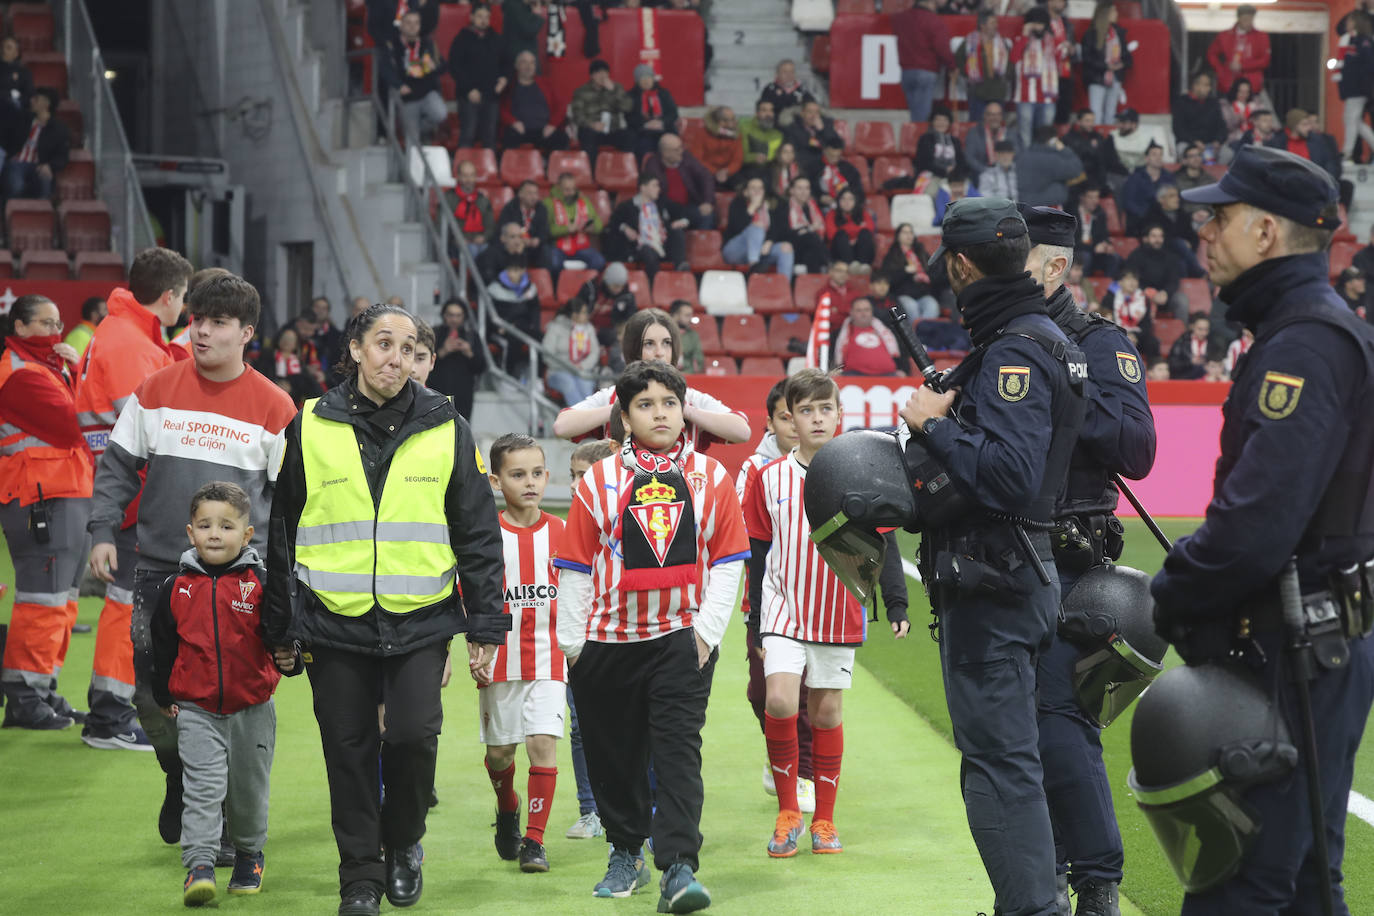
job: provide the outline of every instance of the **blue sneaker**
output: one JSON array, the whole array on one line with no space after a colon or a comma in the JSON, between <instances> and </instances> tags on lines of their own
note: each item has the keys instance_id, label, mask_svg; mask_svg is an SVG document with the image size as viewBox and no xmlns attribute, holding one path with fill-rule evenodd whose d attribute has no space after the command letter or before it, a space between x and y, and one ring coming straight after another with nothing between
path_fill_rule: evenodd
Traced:
<instances>
[{"instance_id":1,"label":"blue sneaker","mask_svg":"<svg viewBox=\"0 0 1374 916\"><path fill-rule=\"evenodd\" d=\"M632 855L629 851L619 847L613 847L609 857L606 875L594 888L594 896L601 898L623 898L631 895L649 883L650 876L649 871L641 855Z\"/></svg>"},{"instance_id":2,"label":"blue sneaker","mask_svg":"<svg viewBox=\"0 0 1374 916\"><path fill-rule=\"evenodd\" d=\"M661 895L656 912L679 914L693 912L708 908L711 900L708 890L696 879L690 865L680 862L671 866L664 874L660 885Z\"/></svg>"},{"instance_id":3,"label":"blue sneaker","mask_svg":"<svg viewBox=\"0 0 1374 916\"><path fill-rule=\"evenodd\" d=\"M154 751L152 745L143 729L137 725L131 726L130 730L125 732L105 735L97 734L87 725L83 730L81 740L90 747L98 749L120 749L150 752Z\"/></svg>"},{"instance_id":4,"label":"blue sneaker","mask_svg":"<svg viewBox=\"0 0 1374 916\"><path fill-rule=\"evenodd\" d=\"M216 889L215 872L213 866L205 865L197 865L189 870L183 886L183 902L186 907L199 907L211 901L215 897Z\"/></svg>"}]
</instances>

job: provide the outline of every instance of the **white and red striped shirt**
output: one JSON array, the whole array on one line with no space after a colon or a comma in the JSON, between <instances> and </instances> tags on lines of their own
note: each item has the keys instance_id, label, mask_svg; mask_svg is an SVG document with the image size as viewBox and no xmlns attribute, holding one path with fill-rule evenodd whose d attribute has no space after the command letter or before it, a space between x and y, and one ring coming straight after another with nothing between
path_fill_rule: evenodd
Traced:
<instances>
[{"instance_id":1,"label":"white and red striped shirt","mask_svg":"<svg viewBox=\"0 0 1374 916\"><path fill-rule=\"evenodd\" d=\"M804 510L804 487L806 471L794 452L765 466L753 481L744 511L749 538L770 541L763 581L760 633L779 635L806 642L847 645L862 644L866 634L866 617L863 608L824 562L811 539L811 529Z\"/></svg>"},{"instance_id":2,"label":"white and red striped shirt","mask_svg":"<svg viewBox=\"0 0 1374 916\"><path fill-rule=\"evenodd\" d=\"M1018 37L1013 45L1012 58L1015 65L1016 83L1012 102L1020 103L1054 103L1059 96L1059 81L1058 64L1051 36L1047 35L1036 40L1024 35Z\"/></svg>"},{"instance_id":3,"label":"white and red striped shirt","mask_svg":"<svg viewBox=\"0 0 1374 916\"><path fill-rule=\"evenodd\" d=\"M622 488L632 484L634 474L623 466L619 455L613 455L590 467L578 485L554 566L590 575L592 598L585 631L587 641L606 643L638 642L654 639L692 625L707 585L711 568L721 563L746 561L750 552L739 502L724 466L710 457L689 450L683 459L683 468L692 496L696 527L697 564L700 584L650 591L622 591L618 586L624 568L619 541L614 538Z\"/></svg>"},{"instance_id":4,"label":"white and red striped shirt","mask_svg":"<svg viewBox=\"0 0 1374 916\"><path fill-rule=\"evenodd\" d=\"M493 664L493 682L547 680L566 681L566 665L556 637L557 593L557 575L552 564L565 528L564 520L545 512L530 528L512 525L503 511L499 518L503 543L505 612L513 616L512 625L504 643L499 646Z\"/></svg>"}]
</instances>

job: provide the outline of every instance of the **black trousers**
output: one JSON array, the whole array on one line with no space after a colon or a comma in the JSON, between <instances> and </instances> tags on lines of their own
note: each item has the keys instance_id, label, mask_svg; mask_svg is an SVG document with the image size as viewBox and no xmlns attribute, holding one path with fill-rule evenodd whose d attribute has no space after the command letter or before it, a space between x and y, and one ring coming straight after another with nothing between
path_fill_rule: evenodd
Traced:
<instances>
[{"instance_id":1,"label":"black trousers","mask_svg":"<svg viewBox=\"0 0 1374 916\"><path fill-rule=\"evenodd\" d=\"M683 861L696 871L702 838L699 828L704 792L701 770L701 735L718 651L698 670L695 630L687 628L650 641L619 644L587 642L570 675L594 798L610 844L633 851L639 849L646 837L652 836L656 866L662 870ZM651 800L648 771L651 757L657 788Z\"/></svg>"},{"instance_id":2,"label":"black trousers","mask_svg":"<svg viewBox=\"0 0 1374 916\"><path fill-rule=\"evenodd\" d=\"M319 724L331 802L331 819L340 858L339 873L341 892L358 881L382 886L387 876L381 848L403 849L419 841L424 834L430 792L433 786L442 713L440 686L447 646L442 640L404 655L381 657L328 648L312 648L307 670L313 691L315 715ZM378 753L387 790L384 805L379 803ZM378 735L377 704L386 703L385 729Z\"/></svg>"},{"instance_id":3,"label":"black trousers","mask_svg":"<svg viewBox=\"0 0 1374 916\"><path fill-rule=\"evenodd\" d=\"M830 251L835 260L847 263L856 261L870 266L876 258L875 241L872 233L864 228L852 242L845 232L837 233L831 243Z\"/></svg>"}]
</instances>

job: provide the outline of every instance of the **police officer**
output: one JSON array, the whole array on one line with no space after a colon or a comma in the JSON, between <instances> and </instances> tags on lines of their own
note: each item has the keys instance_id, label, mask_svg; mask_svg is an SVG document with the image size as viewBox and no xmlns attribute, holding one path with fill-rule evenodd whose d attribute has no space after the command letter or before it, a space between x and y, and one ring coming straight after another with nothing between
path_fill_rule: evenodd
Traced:
<instances>
[{"instance_id":1,"label":"police officer","mask_svg":"<svg viewBox=\"0 0 1374 916\"><path fill-rule=\"evenodd\" d=\"M1088 365L1088 405L1071 463L1067 488L1054 514L1060 525L1052 538L1062 594L1066 597L1087 569L1119 559L1123 548L1122 526L1114 514L1119 495L1109 476L1114 472L1133 479L1144 478L1154 463L1156 435L1140 358L1124 331L1112 322L1079 309L1062 282L1072 263L1077 217L1062 210L1018 204L1027 225L1032 246L1026 267L1045 290L1050 317L1082 350ZM1117 916L1124 853L1101 749L1100 730L1077 700L1073 680L1076 665L1100 647L1081 638L1072 641L1062 627L1051 649L1040 657L1038 668L1039 743L1051 820L1054 826L1062 912L1067 914L1066 880L1071 866L1078 916Z\"/></svg>"},{"instance_id":2,"label":"police officer","mask_svg":"<svg viewBox=\"0 0 1374 916\"><path fill-rule=\"evenodd\" d=\"M1185 201L1213 207L1212 217L1198 232L1207 241L1210 276L1228 307L1227 318L1251 328L1256 339L1235 377L1226 405L1213 496L1202 527L1178 541L1152 585L1158 628L1191 667L1239 652L1255 671L1295 735L1301 726L1278 607L1276 579L1289 558L1296 555L1304 604L1326 595L1344 609L1369 593L1349 581L1374 554L1374 501L1370 487L1374 452L1374 330L1354 317L1329 285L1328 246L1339 222L1337 185L1325 172L1298 156L1265 147L1245 147L1218 184L1184 192ZM1262 826L1229 879L1207 891L1185 896L1184 915L1319 912L1319 874L1328 867L1336 888L1336 913L1347 913L1339 887L1346 808L1358 742L1374 701L1374 642L1361 636L1368 627L1357 619L1342 627L1348 657L1343 664L1318 668L1310 687L1330 862L1316 861L1303 765L1248 789L1243 796ZM1159 771L1172 751L1165 733L1146 751L1133 730L1136 772ZM1215 854L1206 842L1190 851L1191 862Z\"/></svg>"},{"instance_id":3,"label":"police officer","mask_svg":"<svg viewBox=\"0 0 1374 916\"><path fill-rule=\"evenodd\" d=\"M1029 248L1026 224L1010 200L978 197L952 203L942 224L942 242L930 264L944 263L975 350L950 374L948 394L919 387L901 412L910 430L976 502L977 508L943 529L923 532L921 566L941 628L941 662L956 743L963 756L962 787L970 828L995 891L997 911L1006 916L1052 916L1056 913L1052 830L1043 788L1035 705L1036 660L1051 644L1060 598L1048 533L1056 496L1064 483L1083 410L1082 384L1086 371L1081 355L1047 315L1043 290L1024 269Z\"/></svg>"}]
</instances>

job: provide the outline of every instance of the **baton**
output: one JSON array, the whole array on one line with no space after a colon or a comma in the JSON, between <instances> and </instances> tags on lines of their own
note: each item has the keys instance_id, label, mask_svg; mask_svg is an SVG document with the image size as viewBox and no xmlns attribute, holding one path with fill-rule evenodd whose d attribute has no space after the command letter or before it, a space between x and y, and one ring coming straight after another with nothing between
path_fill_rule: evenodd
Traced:
<instances>
[{"instance_id":1,"label":"baton","mask_svg":"<svg viewBox=\"0 0 1374 916\"><path fill-rule=\"evenodd\" d=\"M1141 502L1118 472L1111 475L1111 481L1137 512L1140 518L1168 554L1172 549L1172 544L1162 530L1144 507Z\"/></svg>"},{"instance_id":2,"label":"baton","mask_svg":"<svg viewBox=\"0 0 1374 916\"><path fill-rule=\"evenodd\" d=\"M1293 668L1293 682L1296 688L1300 721L1302 750L1307 786L1315 855L1320 875L1321 910L1324 916L1334 916L1333 890L1329 865L1322 798L1320 788L1314 718L1310 694L1310 682L1315 675L1312 647L1306 631L1296 560L1294 556L1285 564L1278 581L1282 617L1289 636L1288 652Z\"/></svg>"}]
</instances>

